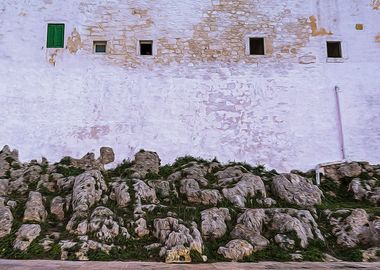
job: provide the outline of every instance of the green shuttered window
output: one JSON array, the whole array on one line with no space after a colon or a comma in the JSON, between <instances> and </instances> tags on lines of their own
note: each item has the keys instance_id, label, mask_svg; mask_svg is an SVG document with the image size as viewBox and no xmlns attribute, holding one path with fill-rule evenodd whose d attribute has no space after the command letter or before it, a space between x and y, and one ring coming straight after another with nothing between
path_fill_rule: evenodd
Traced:
<instances>
[{"instance_id":1,"label":"green shuttered window","mask_svg":"<svg viewBox=\"0 0 380 270\"><path fill-rule=\"evenodd\" d=\"M47 48L63 48L64 46L64 31L65 25L63 24L48 24L47 41Z\"/></svg>"}]
</instances>

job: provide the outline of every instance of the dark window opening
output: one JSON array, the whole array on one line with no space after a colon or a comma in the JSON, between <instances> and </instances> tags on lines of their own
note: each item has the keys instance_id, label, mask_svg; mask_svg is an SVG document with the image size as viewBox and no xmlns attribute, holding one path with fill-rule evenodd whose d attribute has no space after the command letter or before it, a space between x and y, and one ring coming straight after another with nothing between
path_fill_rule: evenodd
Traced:
<instances>
[{"instance_id":1,"label":"dark window opening","mask_svg":"<svg viewBox=\"0 0 380 270\"><path fill-rule=\"evenodd\" d=\"M327 42L327 54L329 58L342 58L342 53L341 42L339 41L335 41L331 42Z\"/></svg>"},{"instance_id":2,"label":"dark window opening","mask_svg":"<svg viewBox=\"0 0 380 270\"><path fill-rule=\"evenodd\" d=\"M264 38L250 38L249 41L250 55L264 55L265 53Z\"/></svg>"},{"instance_id":3,"label":"dark window opening","mask_svg":"<svg viewBox=\"0 0 380 270\"><path fill-rule=\"evenodd\" d=\"M107 43L106 41L94 41L94 52L97 53L106 53Z\"/></svg>"},{"instance_id":4,"label":"dark window opening","mask_svg":"<svg viewBox=\"0 0 380 270\"><path fill-rule=\"evenodd\" d=\"M63 24L48 24L47 35L47 48L64 48L64 31L65 25Z\"/></svg>"},{"instance_id":5,"label":"dark window opening","mask_svg":"<svg viewBox=\"0 0 380 270\"><path fill-rule=\"evenodd\" d=\"M153 41L140 41L140 55L153 55Z\"/></svg>"}]
</instances>

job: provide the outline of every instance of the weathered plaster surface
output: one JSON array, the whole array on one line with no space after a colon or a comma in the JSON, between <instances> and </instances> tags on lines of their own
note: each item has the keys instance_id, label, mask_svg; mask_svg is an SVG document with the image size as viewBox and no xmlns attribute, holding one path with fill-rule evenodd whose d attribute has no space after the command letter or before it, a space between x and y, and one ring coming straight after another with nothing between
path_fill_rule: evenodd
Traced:
<instances>
[{"instance_id":1,"label":"weathered plaster surface","mask_svg":"<svg viewBox=\"0 0 380 270\"><path fill-rule=\"evenodd\" d=\"M0 130L0 144L8 144L19 149L22 159L45 157L54 160L65 154L77 157L105 145L113 147L119 160L131 156L141 148L158 151L164 162L171 162L176 156L188 154L205 157L262 163L281 170L295 168L308 169L321 162L341 159L334 93L334 87L339 85L346 149L348 158L380 162L380 23L379 0L191 0L177 1L157 0L153 1L111 0L42 0L26 1L2 0L0 5L0 112L2 119ZM65 23L65 49L46 49L46 29L49 22ZM341 63L327 63L325 40L342 40L345 60ZM265 37L266 56L248 56L246 47L249 36ZM146 57L137 55L138 40L154 40L154 56ZM107 54L93 55L92 42L100 40L108 40ZM363 24L363 30L357 30L357 24Z\"/></svg>"}]
</instances>

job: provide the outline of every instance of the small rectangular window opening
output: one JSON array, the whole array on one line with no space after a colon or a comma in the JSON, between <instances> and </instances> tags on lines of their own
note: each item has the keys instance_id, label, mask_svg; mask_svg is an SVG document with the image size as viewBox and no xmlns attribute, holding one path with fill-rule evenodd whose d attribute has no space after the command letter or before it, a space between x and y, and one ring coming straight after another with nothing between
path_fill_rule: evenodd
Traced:
<instances>
[{"instance_id":1,"label":"small rectangular window opening","mask_svg":"<svg viewBox=\"0 0 380 270\"><path fill-rule=\"evenodd\" d=\"M145 41L140 41L140 55L153 55L153 41L149 40L143 40Z\"/></svg>"},{"instance_id":2,"label":"small rectangular window opening","mask_svg":"<svg viewBox=\"0 0 380 270\"><path fill-rule=\"evenodd\" d=\"M64 48L64 35L65 25L63 24L48 24L47 33L47 48Z\"/></svg>"},{"instance_id":3,"label":"small rectangular window opening","mask_svg":"<svg viewBox=\"0 0 380 270\"><path fill-rule=\"evenodd\" d=\"M342 51L341 42L339 41L328 41L327 44L327 54L328 58L342 58Z\"/></svg>"},{"instance_id":4,"label":"small rectangular window opening","mask_svg":"<svg viewBox=\"0 0 380 270\"><path fill-rule=\"evenodd\" d=\"M250 38L249 41L249 49L250 55L265 55L265 51L264 38Z\"/></svg>"},{"instance_id":5,"label":"small rectangular window opening","mask_svg":"<svg viewBox=\"0 0 380 270\"><path fill-rule=\"evenodd\" d=\"M93 44L94 49L94 53L106 53L107 43L107 41L94 41Z\"/></svg>"}]
</instances>

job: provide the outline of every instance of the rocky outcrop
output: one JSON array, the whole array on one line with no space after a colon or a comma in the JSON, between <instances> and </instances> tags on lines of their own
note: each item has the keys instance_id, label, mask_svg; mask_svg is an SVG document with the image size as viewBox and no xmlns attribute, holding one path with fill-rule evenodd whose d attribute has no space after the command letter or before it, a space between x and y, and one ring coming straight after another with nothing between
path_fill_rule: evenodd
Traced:
<instances>
[{"instance_id":1,"label":"rocky outcrop","mask_svg":"<svg viewBox=\"0 0 380 270\"><path fill-rule=\"evenodd\" d=\"M318 187L314 185L307 179L301 176L293 174L281 174L273 178L272 189L273 193L282 199L289 203L298 205L298 206L307 208L316 205L321 204L322 191Z\"/></svg>"},{"instance_id":2,"label":"rocky outcrop","mask_svg":"<svg viewBox=\"0 0 380 270\"><path fill-rule=\"evenodd\" d=\"M145 182L141 180L135 179L134 182L133 187L135 191L136 200L140 203L158 203L158 200L156 194L155 189L148 186Z\"/></svg>"},{"instance_id":3,"label":"rocky outcrop","mask_svg":"<svg viewBox=\"0 0 380 270\"><path fill-rule=\"evenodd\" d=\"M65 215L65 210L64 212L66 201L65 199L59 196L57 196L52 199L50 207L50 211L57 219L62 221L64 219Z\"/></svg>"},{"instance_id":4,"label":"rocky outcrop","mask_svg":"<svg viewBox=\"0 0 380 270\"><path fill-rule=\"evenodd\" d=\"M20 228L16 233L16 238L13 244L13 248L22 251L26 250L30 245L34 239L35 239L40 235L41 229L40 225L36 224L23 224Z\"/></svg>"},{"instance_id":5,"label":"rocky outcrop","mask_svg":"<svg viewBox=\"0 0 380 270\"><path fill-rule=\"evenodd\" d=\"M112 242L113 239L121 233L127 240L130 236L126 228L120 226L115 220L115 216L113 212L109 209L105 207L100 206L95 209L91 215L90 220L88 224L88 233L95 233L98 239L105 242Z\"/></svg>"},{"instance_id":6,"label":"rocky outcrop","mask_svg":"<svg viewBox=\"0 0 380 270\"><path fill-rule=\"evenodd\" d=\"M99 202L104 191L106 191L107 187L103 177L100 171L96 170L92 170L85 172L76 177L74 181L73 190L72 207L74 211L86 211L97 202Z\"/></svg>"},{"instance_id":7,"label":"rocky outcrop","mask_svg":"<svg viewBox=\"0 0 380 270\"><path fill-rule=\"evenodd\" d=\"M210 208L212 209L208 209L201 212L201 220L202 218L201 228L202 234L205 239L214 239L222 237L226 232L227 230L227 226L225 222L227 220L231 220L231 217L227 208Z\"/></svg>"},{"instance_id":8,"label":"rocky outcrop","mask_svg":"<svg viewBox=\"0 0 380 270\"><path fill-rule=\"evenodd\" d=\"M47 211L46 211L43 203L43 199L41 193L37 192L30 192L29 195L28 200L26 204L26 207L23 220L24 222L29 221L44 222L46 219L47 215Z\"/></svg>"},{"instance_id":9,"label":"rocky outcrop","mask_svg":"<svg viewBox=\"0 0 380 270\"><path fill-rule=\"evenodd\" d=\"M115 178L114 180L113 178L113 183L111 185L111 190L110 199L116 201L117 205L117 206L122 208L127 207L131 200L129 192L128 193L129 188L126 182L122 180L119 178Z\"/></svg>"},{"instance_id":10,"label":"rocky outcrop","mask_svg":"<svg viewBox=\"0 0 380 270\"><path fill-rule=\"evenodd\" d=\"M353 248L359 245L376 245L380 244L380 218L378 217L372 221L369 220L369 217L366 211L362 209L355 209L351 211L349 210L340 210L333 212L328 212L328 216L330 223L333 227L332 232L337 238L337 244L344 247L349 248Z\"/></svg>"},{"instance_id":11,"label":"rocky outcrop","mask_svg":"<svg viewBox=\"0 0 380 270\"><path fill-rule=\"evenodd\" d=\"M245 257L250 256L253 252L253 247L251 244L244 240L240 240L236 239L238 240L232 240L224 247L219 247L218 252L218 253L222 255L226 258L235 261L239 261L243 259Z\"/></svg>"},{"instance_id":12,"label":"rocky outcrop","mask_svg":"<svg viewBox=\"0 0 380 270\"><path fill-rule=\"evenodd\" d=\"M160 242L163 246L160 251L160 255L170 259L170 257L173 257L173 252L178 254L177 250L182 250L182 247L187 247L191 250L194 250L201 254L203 253L203 241L200 233L195 223L192 223L190 228L188 228L183 224L180 223L178 219L169 217L161 219L154 219L154 235Z\"/></svg>"},{"instance_id":13,"label":"rocky outcrop","mask_svg":"<svg viewBox=\"0 0 380 270\"><path fill-rule=\"evenodd\" d=\"M266 192L264 184L260 177L249 173L245 173L238 181L232 188L224 188L222 192L225 198L227 198L230 202L239 207L245 207L246 202L248 197L252 198L256 197L261 198L266 198ZM224 179L225 184L226 179Z\"/></svg>"},{"instance_id":14,"label":"rocky outcrop","mask_svg":"<svg viewBox=\"0 0 380 270\"><path fill-rule=\"evenodd\" d=\"M350 183L348 187L348 192L352 192L354 200L364 201L362 200L367 201L373 204L374 205L379 205L380 203L380 187L376 186L380 180L375 179L367 180L363 180L359 178L354 178Z\"/></svg>"},{"instance_id":15,"label":"rocky outcrop","mask_svg":"<svg viewBox=\"0 0 380 270\"><path fill-rule=\"evenodd\" d=\"M325 175L321 175L321 190L325 190L325 197L308 177L315 175L313 171L305 173L296 170L289 174L281 174L245 164L222 164L216 161L208 161L187 157L176 160L173 164L159 168L160 158L153 152L140 152L134 161L127 161L115 168L106 171L104 165L114 161L114 154L111 148L102 148L98 160L91 152L80 159L66 158L57 163L49 164L46 159L24 163L19 163L17 153L6 147L0 154L0 218L0 257L13 259L27 253L32 258L53 259L60 255L62 259L90 260L94 259L117 260L155 259L159 257L169 263L200 262L207 260L206 253L213 260L224 258L228 260L257 260L270 254L275 259L306 260L310 258L324 260L346 259L345 251L355 259L360 259L359 248L363 253L364 260L377 260L377 248L380 244L380 220L377 207L380 196L380 166L361 162L327 165ZM321 210L330 204L335 210ZM324 235L328 237L330 243L323 243ZM297 209L283 207L294 204ZM357 206L366 205L366 211ZM323 206L316 207L323 201Z\"/></svg>"},{"instance_id":16,"label":"rocky outcrop","mask_svg":"<svg viewBox=\"0 0 380 270\"><path fill-rule=\"evenodd\" d=\"M133 177L140 178L141 178L145 177L147 173L153 173L157 174L159 171L160 163L160 159L157 153L149 151L139 151L135 156L134 163L131 169L134 173Z\"/></svg>"},{"instance_id":17,"label":"rocky outcrop","mask_svg":"<svg viewBox=\"0 0 380 270\"><path fill-rule=\"evenodd\" d=\"M218 190L209 189L201 190L199 185L197 181L193 179L186 178L181 180L181 182L180 193L186 195L188 202L192 203L196 203L206 205L216 205L222 200L222 196Z\"/></svg>"},{"instance_id":18,"label":"rocky outcrop","mask_svg":"<svg viewBox=\"0 0 380 270\"><path fill-rule=\"evenodd\" d=\"M100 157L99 159L100 163L104 165L114 162L115 158L115 155L113 149L109 147L101 147L100 150Z\"/></svg>"},{"instance_id":19,"label":"rocky outcrop","mask_svg":"<svg viewBox=\"0 0 380 270\"><path fill-rule=\"evenodd\" d=\"M13 216L11 210L10 211L9 207L1 206L0 204L0 225L1 223L0 230L0 239L6 236L11 233L11 231L13 223Z\"/></svg>"}]
</instances>

